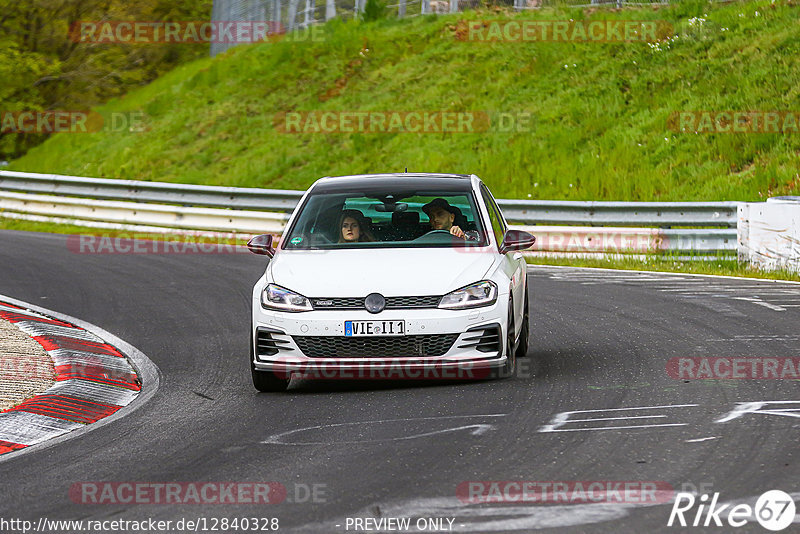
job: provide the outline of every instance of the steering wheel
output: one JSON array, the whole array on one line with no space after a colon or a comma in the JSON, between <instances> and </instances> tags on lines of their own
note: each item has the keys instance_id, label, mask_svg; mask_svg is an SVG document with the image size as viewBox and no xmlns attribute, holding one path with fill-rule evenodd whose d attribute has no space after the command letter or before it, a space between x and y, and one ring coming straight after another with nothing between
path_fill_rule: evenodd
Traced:
<instances>
[{"instance_id":1,"label":"steering wheel","mask_svg":"<svg viewBox=\"0 0 800 534\"><path fill-rule=\"evenodd\" d=\"M445 236L454 237L449 231L445 230L431 230L421 236L414 239L414 242L423 243L427 242L438 243L442 242L442 238Z\"/></svg>"},{"instance_id":2,"label":"steering wheel","mask_svg":"<svg viewBox=\"0 0 800 534\"><path fill-rule=\"evenodd\" d=\"M424 237L432 234L441 233L449 235L451 235L449 230L443 230L435 229L437 230L432 230L427 232L421 236L419 237Z\"/></svg>"}]
</instances>

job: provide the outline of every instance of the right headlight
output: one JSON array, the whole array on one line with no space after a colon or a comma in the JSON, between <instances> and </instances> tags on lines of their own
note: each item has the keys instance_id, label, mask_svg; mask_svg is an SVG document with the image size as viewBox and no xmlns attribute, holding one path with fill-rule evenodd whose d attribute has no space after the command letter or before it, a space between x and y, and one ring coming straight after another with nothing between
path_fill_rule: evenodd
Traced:
<instances>
[{"instance_id":1,"label":"right headlight","mask_svg":"<svg viewBox=\"0 0 800 534\"><path fill-rule=\"evenodd\" d=\"M299 294L275 284L268 284L261 293L261 305L265 308L283 311L294 312L312 311L313 307L307 298Z\"/></svg>"},{"instance_id":2,"label":"right headlight","mask_svg":"<svg viewBox=\"0 0 800 534\"><path fill-rule=\"evenodd\" d=\"M452 309L464 309L489 306L495 303L497 298L497 285L491 281L486 280L463 287L443 296L438 306L439 308Z\"/></svg>"}]
</instances>

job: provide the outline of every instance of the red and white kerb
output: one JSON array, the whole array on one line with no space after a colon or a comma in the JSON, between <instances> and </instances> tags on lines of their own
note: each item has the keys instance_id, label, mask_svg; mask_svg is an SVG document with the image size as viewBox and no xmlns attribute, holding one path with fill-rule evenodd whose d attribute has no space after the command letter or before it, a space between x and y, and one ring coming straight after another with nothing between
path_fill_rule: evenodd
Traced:
<instances>
[{"instance_id":1,"label":"red and white kerb","mask_svg":"<svg viewBox=\"0 0 800 534\"><path fill-rule=\"evenodd\" d=\"M46 391L0 413L0 455L27 447L72 431L111 415L133 401L141 390L141 381L128 360L120 351L92 333L78 326L0 301L0 318L10 322L43 346L54 362L56 383Z\"/></svg>"}]
</instances>

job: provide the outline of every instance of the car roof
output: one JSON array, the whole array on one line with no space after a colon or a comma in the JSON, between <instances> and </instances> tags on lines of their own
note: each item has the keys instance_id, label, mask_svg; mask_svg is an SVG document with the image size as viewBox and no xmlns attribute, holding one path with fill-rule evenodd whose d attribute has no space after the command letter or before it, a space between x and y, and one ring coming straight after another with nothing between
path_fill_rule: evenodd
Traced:
<instances>
[{"instance_id":1,"label":"car roof","mask_svg":"<svg viewBox=\"0 0 800 534\"><path fill-rule=\"evenodd\" d=\"M387 173L383 174L368 174L332 177L326 177L318 180L312 187L315 192L327 192L365 189L366 190L391 184L399 189L434 189L458 191L466 191L471 189L471 179L474 175L462 174L428 173Z\"/></svg>"}]
</instances>

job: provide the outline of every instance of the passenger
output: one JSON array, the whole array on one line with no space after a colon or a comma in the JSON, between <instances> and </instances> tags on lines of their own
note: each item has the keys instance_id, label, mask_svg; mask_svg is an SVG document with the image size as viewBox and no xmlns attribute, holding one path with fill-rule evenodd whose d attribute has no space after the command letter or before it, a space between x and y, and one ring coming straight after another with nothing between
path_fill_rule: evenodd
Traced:
<instances>
[{"instance_id":1,"label":"passenger","mask_svg":"<svg viewBox=\"0 0 800 534\"><path fill-rule=\"evenodd\" d=\"M458 226L454 224L456 217L463 218L460 209L450 205L444 198L436 198L421 208L429 217L432 230L444 230L450 232L453 236L466 239L465 232Z\"/></svg>"},{"instance_id":2,"label":"passenger","mask_svg":"<svg viewBox=\"0 0 800 534\"><path fill-rule=\"evenodd\" d=\"M370 230L368 222L361 212L357 210L345 209L339 217L339 236L338 243L363 242L374 242L375 239Z\"/></svg>"}]
</instances>

